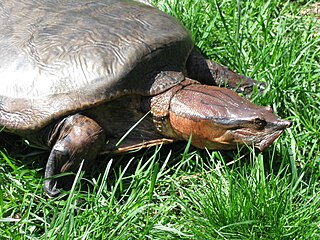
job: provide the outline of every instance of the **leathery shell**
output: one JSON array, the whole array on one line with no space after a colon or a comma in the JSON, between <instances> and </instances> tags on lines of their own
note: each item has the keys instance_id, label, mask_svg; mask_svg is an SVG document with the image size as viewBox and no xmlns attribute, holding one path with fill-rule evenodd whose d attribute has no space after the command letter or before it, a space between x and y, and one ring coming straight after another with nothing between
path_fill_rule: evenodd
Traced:
<instances>
[{"instance_id":1,"label":"leathery shell","mask_svg":"<svg viewBox=\"0 0 320 240\"><path fill-rule=\"evenodd\" d=\"M163 71L172 71L183 72L186 60L193 46L190 34L177 20L154 8L136 2L113 0L96 1L82 0L56 1L34 1L3 0L0 5L0 126L4 126L7 130L18 133L38 130L52 121L65 115L87 109L127 94L153 95L162 92L178 83L182 79L169 79L163 83L156 82L154 76Z\"/></svg>"}]
</instances>

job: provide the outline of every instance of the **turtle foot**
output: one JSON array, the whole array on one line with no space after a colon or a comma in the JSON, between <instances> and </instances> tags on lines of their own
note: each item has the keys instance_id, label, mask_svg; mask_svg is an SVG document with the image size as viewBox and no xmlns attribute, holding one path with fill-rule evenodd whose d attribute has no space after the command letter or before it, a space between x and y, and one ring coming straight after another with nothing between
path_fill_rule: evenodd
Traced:
<instances>
[{"instance_id":1,"label":"turtle foot","mask_svg":"<svg viewBox=\"0 0 320 240\"><path fill-rule=\"evenodd\" d=\"M104 132L100 125L90 118L79 114L78 114L67 117L53 127L49 143L52 139L56 139L54 146L53 146L46 165L45 174L44 190L49 197L55 197L59 195L61 189L69 190L72 185L74 177L72 176L62 176L58 178L54 176L61 173L70 172L76 173L78 170L82 161L83 161L83 170L88 170L92 165L104 142Z\"/></svg>"},{"instance_id":2,"label":"turtle foot","mask_svg":"<svg viewBox=\"0 0 320 240\"><path fill-rule=\"evenodd\" d=\"M236 73L227 67L221 65L213 61L204 58L198 50L194 49L191 54L187 62L187 67L188 77L197 80L203 84L217 86L221 87L225 87L239 93L243 94L246 98L250 98L250 97L254 90L256 87L260 95L261 95L265 92L267 87L265 83L259 82L255 80L240 74Z\"/></svg>"}]
</instances>

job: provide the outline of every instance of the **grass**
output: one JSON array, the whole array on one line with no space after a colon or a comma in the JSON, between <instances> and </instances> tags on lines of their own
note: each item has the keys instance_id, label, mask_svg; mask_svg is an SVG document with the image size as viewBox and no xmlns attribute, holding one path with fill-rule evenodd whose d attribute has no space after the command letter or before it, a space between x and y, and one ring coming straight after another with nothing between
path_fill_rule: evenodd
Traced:
<instances>
[{"instance_id":1,"label":"grass","mask_svg":"<svg viewBox=\"0 0 320 240\"><path fill-rule=\"evenodd\" d=\"M41 149L29 148L25 141L0 132L0 239L320 239L320 80L320 49L319 18L301 12L310 4L303 1L257 0L252 1L204 0L156 0L155 4L161 9L179 18L191 31L197 47L209 58L228 66L238 72L265 82L269 85L268 92L262 96L254 95L253 102L262 105L271 105L275 112L282 117L292 120L294 124L264 154L252 150L245 154L241 151L230 152L197 150L186 144L157 147L130 154L115 156L102 160L90 176L83 176L80 171L77 175L77 180L70 192L56 200L46 198L42 190L43 162L47 154ZM80 181L89 183L88 189L80 190Z\"/></svg>"}]
</instances>

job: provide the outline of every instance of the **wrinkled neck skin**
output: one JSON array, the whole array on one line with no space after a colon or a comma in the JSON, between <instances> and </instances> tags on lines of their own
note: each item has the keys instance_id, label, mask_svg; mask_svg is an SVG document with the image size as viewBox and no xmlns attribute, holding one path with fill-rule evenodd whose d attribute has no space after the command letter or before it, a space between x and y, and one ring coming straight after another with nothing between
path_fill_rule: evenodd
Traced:
<instances>
[{"instance_id":1,"label":"wrinkled neck skin","mask_svg":"<svg viewBox=\"0 0 320 240\"><path fill-rule=\"evenodd\" d=\"M163 93L153 97L150 100L150 107L152 116L155 126L159 132L165 136L178 140L184 140L188 141L191 134L191 144L199 148L204 148L220 150L236 149L239 146L244 145L253 146L262 151L272 143L282 133L284 129L291 126L291 122L286 120L282 120L272 113L271 108L258 106L250 102L228 89L204 85L190 79L186 78L182 83Z\"/></svg>"}]
</instances>

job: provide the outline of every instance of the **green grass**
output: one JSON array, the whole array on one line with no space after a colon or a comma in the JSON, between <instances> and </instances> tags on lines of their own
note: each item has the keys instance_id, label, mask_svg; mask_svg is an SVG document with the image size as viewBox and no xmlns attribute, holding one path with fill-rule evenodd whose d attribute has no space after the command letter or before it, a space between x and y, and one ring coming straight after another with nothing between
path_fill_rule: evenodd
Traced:
<instances>
[{"instance_id":1,"label":"green grass","mask_svg":"<svg viewBox=\"0 0 320 240\"><path fill-rule=\"evenodd\" d=\"M265 153L259 153L252 150L246 154L242 152L199 151L185 144L153 148L135 153L103 159L90 176L84 176L80 172L71 191L57 200L48 199L42 191L43 179L43 160L47 156L43 150L34 148L30 149L25 142L0 132L0 239L280 239L320 239L320 233L320 49L319 18L302 14L301 9L306 7L305 1L236 1L170 0L153 1L159 8L179 18L191 31L196 44L207 57L227 66L238 72L267 83L269 87L268 92L262 96L254 95L253 102L262 105L270 105L279 116L292 120L293 124ZM88 183L88 189L81 191L79 181Z\"/></svg>"}]
</instances>

